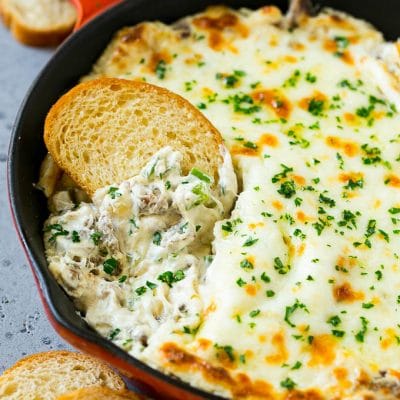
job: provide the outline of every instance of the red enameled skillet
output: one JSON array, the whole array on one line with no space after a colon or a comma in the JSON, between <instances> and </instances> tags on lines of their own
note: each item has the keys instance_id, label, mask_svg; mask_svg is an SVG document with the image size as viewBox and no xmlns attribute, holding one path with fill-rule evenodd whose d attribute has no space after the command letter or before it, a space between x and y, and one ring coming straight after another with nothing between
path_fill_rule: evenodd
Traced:
<instances>
[{"instance_id":1,"label":"red enameled skillet","mask_svg":"<svg viewBox=\"0 0 400 400\"><path fill-rule=\"evenodd\" d=\"M47 268L42 240L42 229L44 220L48 213L45 199L39 191L35 190L32 184L37 181L40 163L46 152L42 137L43 124L46 114L52 105L61 95L78 82L79 77L87 73L113 35L119 28L146 20L159 20L170 23L182 17L203 10L206 6L217 3L222 3L235 8L244 7L255 8L269 4L275 4L285 11L287 7L286 1L282 0L141 0L129 0L121 3L92 19L74 34L61 46L33 84L20 108L10 142L8 164L8 183L10 204L16 229L29 261L48 317L53 326L62 337L78 349L102 358L117 368L127 377L133 380L136 386L156 399L217 399L220 398L193 388L189 385L153 369L132 357L122 350L90 329L76 313L73 304L55 281ZM319 1L319 5L332 7L345 11L369 21L383 31L387 39L393 39L400 35L400 26L397 21L400 14L400 2L396 0L366 0L360 1L338 0Z\"/></svg>"}]
</instances>

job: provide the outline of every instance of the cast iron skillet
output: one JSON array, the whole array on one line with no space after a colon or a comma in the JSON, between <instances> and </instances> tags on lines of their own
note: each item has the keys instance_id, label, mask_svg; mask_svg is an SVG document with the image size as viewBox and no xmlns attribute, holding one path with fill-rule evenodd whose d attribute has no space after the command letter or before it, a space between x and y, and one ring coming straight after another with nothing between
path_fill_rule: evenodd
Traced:
<instances>
[{"instance_id":1,"label":"cast iron skillet","mask_svg":"<svg viewBox=\"0 0 400 400\"><path fill-rule=\"evenodd\" d=\"M109 42L114 32L123 26L135 24L144 20L159 20L169 23L182 17L203 10L208 4L223 3L234 8L243 7L256 8L270 3L275 4L285 11L287 7L286 0L131 0L124 2L101 15L85 26L62 45L33 84L20 108L12 134L9 151L8 166L8 183L10 203L15 225L33 271L46 312L52 324L61 336L76 347L104 359L119 369L126 376L133 379L138 386L156 398L169 399L217 399L221 398L191 387L187 384L153 369L132 357L122 350L90 329L76 313L73 304L56 282L47 268L42 240L42 229L44 220L48 214L44 196L31 185L37 181L40 164L46 152L42 137L42 130L46 114L54 102L78 81L79 77L88 73L92 65ZM326 5L342 10L371 22L383 32L387 39L394 39L400 35L398 20L400 13L400 2L396 0L366 0L360 1L338 0L320 0L319 5Z\"/></svg>"}]
</instances>

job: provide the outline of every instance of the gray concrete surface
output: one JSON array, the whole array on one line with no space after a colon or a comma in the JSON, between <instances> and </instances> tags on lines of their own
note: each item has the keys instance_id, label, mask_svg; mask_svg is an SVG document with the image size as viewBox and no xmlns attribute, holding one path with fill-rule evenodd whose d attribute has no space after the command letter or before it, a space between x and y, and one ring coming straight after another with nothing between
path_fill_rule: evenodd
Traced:
<instances>
[{"instance_id":1,"label":"gray concrete surface","mask_svg":"<svg viewBox=\"0 0 400 400\"><path fill-rule=\"evenodd\" d=\"M23 46L14 41L10 34L0 23L0 373L23 356L41 351L66 348L69 346L59 338L47 320L35 286L32 274L12 224L7 198L6 175L6 163L9 140L16 113L24 96L35 77L54 52L50 49L36 49Z\"/></svg>"}]
</instances>

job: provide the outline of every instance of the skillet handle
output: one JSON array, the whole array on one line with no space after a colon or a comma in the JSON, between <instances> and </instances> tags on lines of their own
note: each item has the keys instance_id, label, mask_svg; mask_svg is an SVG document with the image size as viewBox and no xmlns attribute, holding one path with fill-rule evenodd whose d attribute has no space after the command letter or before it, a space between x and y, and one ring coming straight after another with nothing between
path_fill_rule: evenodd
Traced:
<instances>
[{"instance_id":1,"label":"skillet handle","mask_svg":"<svg viewBox=\"0 0 400 400\"><path fill-rule=\"evenodd\" d=\"M77 12L77 19L76 23L74 27L74 32L78 30L82 26L90 20L114 5L115 5L123 1L121 0L70 0L76 8Z\"/></svg>"}]
</instances>

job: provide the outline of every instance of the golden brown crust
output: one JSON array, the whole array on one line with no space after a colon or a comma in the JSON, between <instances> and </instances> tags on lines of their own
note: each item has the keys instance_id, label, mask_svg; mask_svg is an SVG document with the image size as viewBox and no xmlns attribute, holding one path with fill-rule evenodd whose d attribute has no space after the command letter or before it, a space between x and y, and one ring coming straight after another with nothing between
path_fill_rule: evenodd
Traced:
<instances>
[{"instance_id":1,"label":"golden brown crust","mask_svg":"<svg viewBox=\"0 0 400 400\"><path fill-rule=\"evenodd\" d=\"M72 31L72 27L67 27L52 31L42 31L30 29L26 26L20 24L15 20L11 18L10 23L10 29L14 37L23 44L35 47L47 47L55 46L61 43Z\"/></svg>"},{"instance_id":2,"label":"golden brown crust","mask_svg":"<svg viewBox=\"0 0 400 400\"><path fill-rule=\"evenodd\" d=\"M28 46L39 47L55 46L59 44L72 32L75 22L76 21L71 21L71 23L52 28L42 29L38 29L30 26L23 22L18 16L8 9L5 0L0 0L0 15L4 24L18 41Z\"/></svg>"},{"instance_id":3,"label":"golden brown crust","mask_svg":"<svg viewBox=\"0 0 400 400\"><path fill-rule=\"evenodd\" d=\"M7 28L9 28L10 22L9 14L7 13L6 12L4 5L4 0L0 0L0 17L2 20L4 24Z\"/></svg>"},{"instance_id":4,"label":"golden brown crust","mask_svg":"<svg viewBox=\"0 0 400 400\"><path fill-rule=\"evenodd\" d=\"M248 375L243 373L233 374L232 371L222 366L213 365L201 358L188 352L171 342L162 345L161 350L166 364L169 370L178 371L183 370L201 374L204 380L210 383L215 383L229 390L235 399L251 399L258 400L275 399L279 398L287 400L323 400L324 398L320 391L316 389L289 391L285 397L280 397L269 382L262 380L251 380Z\"/></svg>"},{"instance_id":5,"label":"golden brown crust","mask_svg":"<svg viewBox=\"0 0 400 400\"><path fill-rule=\"evenodd\" d=\"M56 400L139 400L143 399L143 397L126 390L120 391L115 391L105 387L91 387L89 388L82 388L59 396Z\"/></svg>"},{"instance_id":6,"label":"golden brown crust","mask_svg":"<svg viewBox=\"0 0 400 400\"><path fill-rule=\"evenodd\" d=\"M151 156L161 148L170 145L183 153L183 170L186 174L200 160L205 168L205 172L217 177L219 165L223 162L219 147L223 143L221 135L213 125L204 117L202 113L182 97L163 88L145 83L113 78L101 78L79 84L59 99L51 109L45 121L44 140L50 153L59 167L63 170L88 193L92 194L98 189L112 183L118 183L140 172L149 159L138 155L144 153ZM129 114L137 111L149 114L152 120L157 114L156 133L150 130L149 135L138 136L146 127L132 119L127 122L127 132L123 132L123 128L115 126L114 119L110 121L110 113L101 122L101 126L92 135L102 136L101 146L94 145L93 151L89 150L90 160L84 164L80 154L75 153L83 151L82 145L78 146L81 135L89 135L93 133L79 131L81 125L64 129L64 120L71 116L73 121L78 118L77 114L68 116L73 106L81 105L74 111L78 114L85 110L87 93L96 96L100 93L103 99L105 95L112 96L113 103L137 97L141 99L140 105L128 109ZM125 155L126 149L121 148L122 136L128 137L135 156L132 165ZM162 105L175 112L173 122L157 111ZM189 123L197 129L188 134L194 140L190 143L183 136L184 131ZM87 168L102 169L103 178L87 174ZM175 126L172 138L167 135L172 132L166 132L166 126ZM114 166L110 161L116 152L120 155ZM189 149L199 143L199 152L195 153ZM120 109L118 105L111 117L117 118ZM71 157L68 150L75 145L77 150ZM100 154L102 158L95 159Z\"/></svg>"},{"instance_id":7,"label":"golden brown crust","mask_svg":"<svg viewBox=\"0 0 400 400\"><path fill-rule=\"evenodd\" d=\"M88 355L80 353L61 350L59 351L55 351L43 352L27 356L19 360L12 366L6 370L0 378L5 378L13 374L18 373L18 369L23 369L28 368L36 364L43 364L51 360L56 360L62 362L75 362L78 364L85 364L89 363L105 374L113 378L115 386L120 387L125 387L125 384L120 376L116 373L106 364L102 361Z\"/></svg>"}]
</instances>

